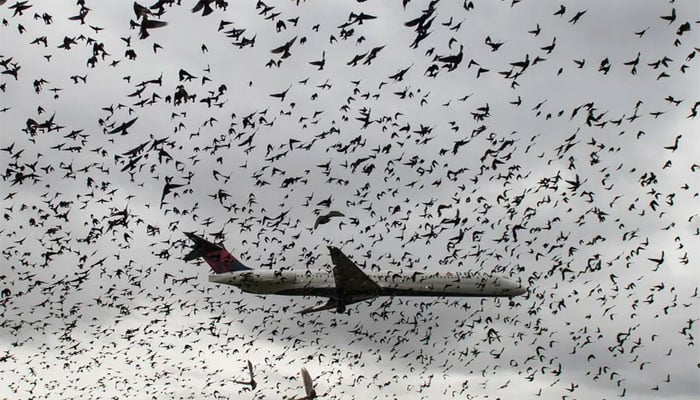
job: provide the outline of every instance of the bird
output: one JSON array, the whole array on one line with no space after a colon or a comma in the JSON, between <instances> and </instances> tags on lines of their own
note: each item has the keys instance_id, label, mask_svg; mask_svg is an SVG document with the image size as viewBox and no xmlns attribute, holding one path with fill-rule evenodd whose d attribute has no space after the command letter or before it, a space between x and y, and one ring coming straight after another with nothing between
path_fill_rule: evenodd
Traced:
<instances>
[{"instance_id":1,"label":"bird","mask_svg":"<svg viewBox=\"0 0 700 400\"><path fill-rule=\"evenodd\" d=\"M301 374L305 392L305 396L300 397L296 397L290 400L310 400L314 399L318 397L314 387L312 379L308 371L305 367L301 367Z\"/></svg>"},{"instance_id":2,"label":"bird","mask_svg":"<svg viewBox=\"0 0 700 400\"><path fill-rule=\"evenodd\" d=\"M297 35L281 46L275 48L271 50L271 53L276 54L281 54L280 57L281 59L285 59L291 56L290 50L292 45L294 44L297 39Z\"/></svg>"},{"instance_id":3,"label":"bird","mask_svg":"<svg viewBox=\"0 0 700 400\"><path fill-rule=\"evenodd\" d=\"M660 17L660 18L669 22L669 25L673 23L676 20L677 16L675 6L673 9L672 7L671 14L669 15L665 15Z\"/></svg>"},{"instance_id":4,"label":"bird","mask_svg":"<svg viewBox=\"0 0 700 400\"><path fill-rule=\"evenodd\" d=\"M128 130L138 119L138 117L136 117L132 119L124 122L117 127L114 128L106 132L106 133L110 134L114 134L119 133L122 135L126 135L128 134Z\"/></svg>"},{"instance_id":5,"label":"bird","mask_svg":"<svg viewBox=\"0 0 700 400\"><path fill-rule=\"evenodd\" d=\"M285 90L281 92L269 94L270 97L277 98L281 101L283 102L285 99L287 94L291 88L291 86Z\"/></svg>"},{"instance_id":6,"label":"bird","mask_svg":"<svg viewBox=\"0 0 700 400\"><path fill-rule=\"evenodd\" d=\"M139 38L144 39L149 38L150 34L149 30L152 29L164 27L168 25L168 23L164 21L158 20L149 19L147 15L144 15L141 19L140 23L132 21L131 25L134 27L139 27Z\"/></svg>"},{"instance_id":7,"label":"bird","mask_svg":"<svg viewBox=\"0 0 700 400\"><path fill-rule=\"evenodd\" d=\"M564 5L560 5L560 8L552 15L557 16L562 16L566 11L566 7Z\"/></svg>"},{"instance_id":8,"label":"bird","mask_svg":"<svg viewBox=\"0 0 700 400\"><path fill-rule=\"evenodd\" d=\"M676 135L675 139L673 144L669 146L664 146L664 149L669 150L672 152L675 152L679 147L679 143L682 136L682 135L678 134L680 135Z\"/></svg>"},{"instance_id":9,"label":"bird","mask_svg":"<svg viewBox=\"0 0 700 400\"><path fill-rule=\"evenodd\" d=\"M322 53L322 59L309 62L310 65L316 66L319 71L324 69L325 64L326 60L325 55L325 49Z\"/></svg>"},{"instance_id":10,"label":"bird","mask_svg":"<svg viewBox=\"0 0 700 400\"><path fill-rule=\"evenodd\" d=\"M178 184L172 183L168 180L166 180L166 183L162 191L160 203L160 208L162 208L165 204L164 200L167 195L174 189L185 186L187 184L182 183Z\"/></svg>"},{"instance_id":11,"label":"bird","mask_svg":"<svg viewBox=\"0 0 700 400\"><path fill-rule=\"evenodd\" d=\"M318 228L319 225L325 224L329 222L331 218L336 217L341 217L345 215L342 212L333 210L323 215L319 215L316 220L314 224L314 229Z\"/></svg>"},{"instance_id":12,"label":"bird","mask_svg":"<svg viewBox=\"0 0 700 400\"><path fill-rule=\"evenodd\" d=\"M213 8L211 7L211 3L215 1L213 0L198 0L194 7L193 7L191 11L192 13L196 13L200 11L201 9L202 13L201 16L206 16L212 13L213 12Z\"/></svg>"},{"instance_id":13,"label":"bird","mask_svg":"<svg viewBox=\"0 0 700 400\"><path fill-rule=\"evenodd\" d=\"M572 25L577 23L580 19L587 11L588 10L584 10L582 11L578 11L568 22L572 24Z\"/></svg>"},{"instance_id":14,"label":"bird","mask_svg":"<svg viewBox=\"0 0 700 400\"><path fill-rule=\"evenodd\" d=\"M232 382L240 384L249 385L250 385L250 390L255 390L257 386L257 382L255 381L253 372L253 368L252 364L250 360L247 360L247 365L249 376L249 380L247 381L239 381L235 380Z\"/></svg>"}]
</instances>

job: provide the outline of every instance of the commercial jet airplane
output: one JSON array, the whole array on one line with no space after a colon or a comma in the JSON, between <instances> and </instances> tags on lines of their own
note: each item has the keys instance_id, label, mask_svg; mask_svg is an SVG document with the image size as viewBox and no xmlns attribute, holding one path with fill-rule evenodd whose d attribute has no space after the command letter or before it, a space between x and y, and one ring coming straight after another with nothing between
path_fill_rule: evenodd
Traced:
<instances>
[{"instance_id":1,"label":"commercial jet airplane","mask_svg":"<svg viewBox=\"0 0 700 400\"><path fill-rule=\"evenodd\" d=\"M381 274L366 274L352 261L336 247L328 246L333 264L332 272L323 271L293 270L278 271L248 268L221 245L212 243L193 233L185 233L194 243L191 251L183 259L188 261L202 257L212 269L214 273L209 276L209 281L239 287L242 291L251 293L302 296L321 296L329 299L325 305L304 309L301 314L333 309L340 313L344 313L347 305L381 296L423 296L446 297L510 297L520 295L526 292L525 287L501 277L494 277L464 272L425 273L415 272L410 275L393 272L385 272Z\"/></svg>"}]
</instances>

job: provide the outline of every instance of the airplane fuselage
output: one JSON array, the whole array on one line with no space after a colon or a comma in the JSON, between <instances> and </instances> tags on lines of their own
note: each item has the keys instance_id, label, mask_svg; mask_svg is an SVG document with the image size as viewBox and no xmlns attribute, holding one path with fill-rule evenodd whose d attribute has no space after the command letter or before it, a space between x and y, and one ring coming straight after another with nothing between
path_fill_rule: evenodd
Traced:
<instances>
[{"instance_id":1,"label":"airplane fuselage","mask_svg":"<svg viewBox=\"0 0 700 400\"><path fill-rule=\"evenodd\" d=\"M526 290L515 283L504 278L461 272L431 273L415 273L408 275L392 272L388 272L381 274L367 274L370 278L378 284L379 289L364 293L352 292L352 299L369 298L379 296L456 296L463 297L476 296L481 297L504 296L513 296L523 294ZM237 286L243 291L251 293L307 296L340 297L332 272L249 270L209 275L209 281L217 283Z\"/></svg>"}]
</instances>

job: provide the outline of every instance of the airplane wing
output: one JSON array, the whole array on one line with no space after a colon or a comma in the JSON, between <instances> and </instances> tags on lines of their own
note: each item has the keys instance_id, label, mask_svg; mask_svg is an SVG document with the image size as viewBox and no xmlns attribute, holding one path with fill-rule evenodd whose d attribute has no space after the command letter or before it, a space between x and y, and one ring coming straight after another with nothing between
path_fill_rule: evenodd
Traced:
<instances>
[{"instance_id":1,"label":"airplane wing","mask_svg":"<svg viewBox=\"0 0 700 400\"><path fill-rule=\"evenodd\" d=\"M352 261L337 248L332 246L328 246L334 266L333 271L337 296L329 298L326 304L305 309L298 313L305 314L326 310L335 309L338 313L343 313L347 305L374 298L382 291L381 287L367 275Z\"/></svg>"},{"instance_id":2,"label":"airplane wing","mask_svg":"<svg viewBox=\"0 0 700 400\"><path fill-rule=\"evenodd\" d=\"M372 295L376 295L382 290L380 286L367 275L352 261L337 248L332 246L328 246L334 266L333 271L336 287L339 297L348 297Z\"/></svg>"},{"instance_id":3,"label":"airplane wing","mask_svg":"<svg viewBox=\"0 0 700 400\"><path fill-rule=\"evenodd\" d=\"M334 298L330 298L324 305L309 307L297 313L303 315L315 312L327 310L334 310L338 311L340 305L341 310L345 306L367 300L370 300L376 296L372 295L370 296L365 296L348 300L341 300Z\"/></svg>"},{"instance_id":4,"label":"airplane wing","mask_svg":"<svg viewBox=\"0 0 700 400\"><path fill-rule=\"evenodd\" d=\"M333 309L337 309L338 305L338 300L334 298L330 298L325 305L319 306L310 307L298 312L298 314L302 315L320 311L328 310Z\"/></svg>"}]
</instances>

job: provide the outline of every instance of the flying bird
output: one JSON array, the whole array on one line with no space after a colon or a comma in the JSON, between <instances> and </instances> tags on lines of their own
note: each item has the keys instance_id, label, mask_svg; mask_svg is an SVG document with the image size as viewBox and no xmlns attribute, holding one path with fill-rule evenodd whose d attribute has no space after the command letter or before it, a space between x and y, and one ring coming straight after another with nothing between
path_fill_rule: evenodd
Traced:
<instances>
[{"instance_id":1,"label":"flying bird","mask_svg":"<svg viewBox=\"0 0 700 400\"><path fill-rule=\"evenodd\" d=\"M314 399L318 397L314 387L312 379L309 373L305 367L302 367L301 372L305 393L305 396L301 397L297 397L290 400L310 400Z\"/></svg>"},{"instance_id":2,"label":"flying bird","mask_svg":"<svg viewBox=\"0 0 700 400\"><path fill-rule=\"evenodd\" d=\"M271 53L276 54L281 54L280 57L281 59L285 59L291 56L290 50L292 45L294 44L297 38L297 36L296 36L290 40L283 45L278 47L271 50Z\"/></svg>"},{"instance_id":3,"label":"flying bird","mask_svg":"<svg viewBox=\"0 0 700 400\"><path fill-rule=\"evenodd\" d=\"M247 381L239 381L235 380L232 382L240 384L249 385L251 386L250 390L255 390L257 386L257 382L255 381L253 372L253 368L252 364L250 360L247 360L247 367L249 375L249 380Z\"/></svg>"},{"instance_id":4,"label":"flying bird","mask_svg":"<svg viewBox=\"0 0 700 400\"><path fill-rule=\"evenodd\" d=\"M107 132L108 134L112 134L121 133L121 135L127 135L128 133L128 129L135 123L138 118L139 117L136 117L128 121L124 122L117 127Z\"/></svg>"},{"instance_id":5,"label":"flying bird","mask_svg":"<svg viewBox=\"0 0 700 400\"><path fill-rule=\"evenodd\" d=\"M338 211L333 210L335 211L331 211L326 214L318 216L314 224L314 229L315 229L320 225L325 224L329 222L331 218L336 217L340 217L344 216L344 214Z\"/></svg>"},{"instance_id":6,"label":"flying bird","mask_svg":"<svg viewBox=\"0 0 700 400\"><path fill-rule=\"evenodd\" d=\"M139 39L145 39L150 36L149 29L153 29L163 27L167 25L167 22L159 20L155 20L149 19L147 15L144 15L140 23L132 21L131 24L132 27L139 27Z\"/></svg>"}]
</instances>

